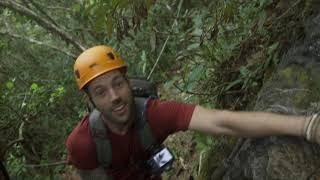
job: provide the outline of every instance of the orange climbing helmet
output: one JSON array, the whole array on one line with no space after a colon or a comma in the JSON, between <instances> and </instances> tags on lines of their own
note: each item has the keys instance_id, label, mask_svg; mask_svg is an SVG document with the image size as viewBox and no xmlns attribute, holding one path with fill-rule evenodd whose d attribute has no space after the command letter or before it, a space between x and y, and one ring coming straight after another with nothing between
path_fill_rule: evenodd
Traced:
<instances>
[{"instance_id":1,"label":"orange climbing helmet","mask_svg":"<svg viewBox=\"0 0 320 180\"><path fill-rule=\"evenodd\" d=\"M126 72L127 66L118 53L112 48L108 46L100 45L101 46L96 46L88 49L83 52L76 60L74 66L74 72L77 83L78 86L80 90L92 80L97 77L103 74L112 70L119 69L124 69Z\"/></svg>"}]
</instances>

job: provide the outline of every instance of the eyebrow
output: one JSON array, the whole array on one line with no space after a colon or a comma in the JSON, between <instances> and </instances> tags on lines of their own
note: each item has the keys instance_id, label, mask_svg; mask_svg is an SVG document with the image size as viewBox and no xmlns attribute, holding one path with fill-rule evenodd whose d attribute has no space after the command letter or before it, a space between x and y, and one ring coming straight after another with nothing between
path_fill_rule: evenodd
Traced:
<instances>
[{"instance_id":1,"label":"eyebrow","mask_svg":"<svg viewBox=\"0 0 320 180\"><path fill-rule=\"evenodd\" d=\"M100 85L98 85L92 88L92 92L94 92L94 93L98 91L96 90L102 89L104 88Z\"/></svg>"},{"instance_id":2,"label":"eyebrow","mask_svg":"<svg viewBox=\"0 0 320 180\"><path fill-rule=\"evenodd\" d=\"M117 80L122 77L124 77L122 75L118 75L112 79L112 82Z\"/></svg>"}]
</instances>

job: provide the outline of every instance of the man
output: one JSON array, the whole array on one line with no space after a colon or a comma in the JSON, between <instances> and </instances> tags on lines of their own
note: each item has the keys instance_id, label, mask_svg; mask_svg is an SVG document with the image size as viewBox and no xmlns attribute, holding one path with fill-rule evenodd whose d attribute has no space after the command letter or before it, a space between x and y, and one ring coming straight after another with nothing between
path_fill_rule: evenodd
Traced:
<instances>
[{"instance_id":1,"label":"man","mask_svg":"<svg viewBox=\"0 0 320 180\"><path fill-rule=\"evenodd\" d=\"M150 157L150 153L146 152L134 127L137 122L136 106L126 73L127 67L117 52L110 47L106 46L97 46L84 51L77 59L74 66L76 79L80 90L82 90L94 106L100 113L98 117L103 123L102 125L107 129L107 137L110 142L112 158L108 169L101 165L97 153L96 145L90 125L89 120L89 116L84 117L69 136L67 141L68 157L68 161L77 168L82 179L161 179L160 175L154 175L145 165ZM160 145L169 135L178 131L190 129L208 133L214 135L228 135L240 137L260 137L272 135L288 135L307 138L310 141L320 143L320 119L316 114L310 117L298 116L291 116L260 112L235 112L224 110L217 110L209 109L196 105L187 104L170 101L162 101L155 99L147 99L145 113L147 123L150 127L153 136Z\"/></svg>"}]
</instances>

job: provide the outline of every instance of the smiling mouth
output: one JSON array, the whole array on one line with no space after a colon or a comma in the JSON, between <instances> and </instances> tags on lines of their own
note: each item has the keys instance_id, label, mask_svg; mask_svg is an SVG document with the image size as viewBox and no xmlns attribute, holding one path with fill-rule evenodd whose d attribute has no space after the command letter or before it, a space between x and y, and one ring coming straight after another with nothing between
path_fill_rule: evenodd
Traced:
<instances>
[{"instance_id":1,"label":"smiling mouth","mask_svg":"<svg viewBox=\"0 0 320 180\"><path fill-rule=\"evenodd\" d=\"M125 111L126 104L122 104L118 106L114 108L113 107L113 112L119 113L123 113L124 109Z\"/></svg>"}]
</instances>

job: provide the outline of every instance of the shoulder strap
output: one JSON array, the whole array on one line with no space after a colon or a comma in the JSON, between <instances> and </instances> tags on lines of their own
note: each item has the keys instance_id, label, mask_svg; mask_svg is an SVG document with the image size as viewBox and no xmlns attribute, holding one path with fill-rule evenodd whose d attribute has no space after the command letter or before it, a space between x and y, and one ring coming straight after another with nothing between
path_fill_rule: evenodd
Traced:
<instances>
[{"instance_id":1,"label":"shoulder strap","mask_svg":"<svg viewBox=\"0 0 320 180\"><path fill-rule=\"evenodd\" d=\"M108 168L111 164L112 160L112 153L110 140L107 137L107 129L103 123L102 119L100 117L100 113L98 110L94 109L90 114L89 119L89 125L91 130L92 136L94 139L96 145L97 159L100 165L104 167L104 168Z\"/></svg>"},{"instance_id":2,"label":"shoulder strap","mask_svg":"<svg viewBox=\"0 0 320 180\"><path fill-rule=\"evenodd\" d=\"M147 103L150 98L148 98L136 97L135 100L137 116L137 120L135 126L137 130L140 142L145 150L148 151L152 149L155 144L156 146L156 140L155 140L150 127L146 119L146 113Z\"/></svg>"},{"instance_id":3,"label":"shoulder strap","mask_svg":"<svg viewBox=\"0 0 320 180\"><path fill-rule=\"evenodd\" d=\"M90 113L89 120L89 125L93 139L94 139L96 146L97 158L98 162L101 166L105 168L109 168L111 164L112 160L112 156L111 143L107 136L107 129L104 124L100 116L101 113L95 109ZM140 142L145 150L148 151L152 150L153 146L157 144L154 138L150 127L146 119L146 113L147 103L149 98L136 97L135 100L137 120L135 123L135 127L137 131Z\"/></svg>"}]
</instances>

